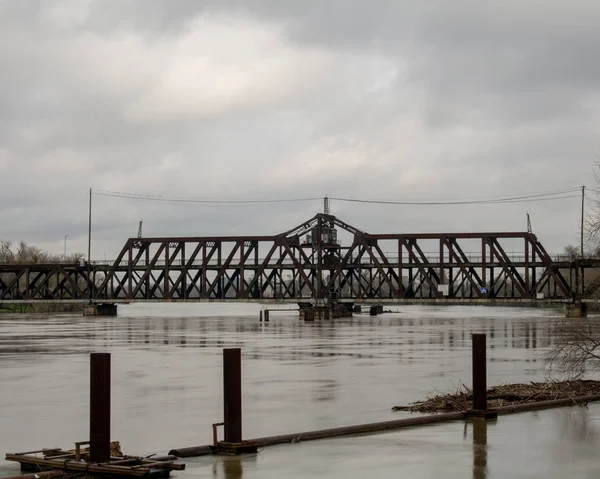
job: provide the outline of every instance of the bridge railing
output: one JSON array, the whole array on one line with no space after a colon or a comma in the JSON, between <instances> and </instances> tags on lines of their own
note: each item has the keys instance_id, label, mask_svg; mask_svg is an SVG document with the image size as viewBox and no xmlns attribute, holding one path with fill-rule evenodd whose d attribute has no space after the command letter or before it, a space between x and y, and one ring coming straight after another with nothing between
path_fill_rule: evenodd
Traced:
<instances>
[{"instance_id":1,"label":"bridge railing","mask_svg":"<svg viewBox=\"0 0 600 479\"><path fill-rule=\"evenodd\" d=\"M590 260L599 259L598 257L590 255L583 256L579 255L574 256L563 254L555 254L551 256L552 261L559 263L564 263L585 260ZM362 264L366 265L374 263L368 255L363 255L359 260L358 255L352 255L349 261L355 264ZM468 262L478 264L482 263L483 258L481 254L471 253L464 253ZM524 263L526 260L525 255L521 254L507 254L509 260L514 263ZM92 261L92 265L110 267L114 265L114 260L99 260ZM425 252L428 262L439 264L440 260L439 254L434 254ZM389 263L398 264L399 258L397 254L388 254L384 252L386 258ZM209 266L219 266L225 263L225 259L219 260L214 258L205 263ZM294 267L294 262L291 258L286 258L278 264L287 267ZM255 264L251 259L244 264L248 265L259 265L263 264L265 258L261 256ZM404 264L416 264L409 256L403 255L402 259ZM200 259L191 264L192 269L202 267L204 263ZM166 261L159 260L154 263L157 268L161 268L166 265ZM144 259L138 261L137 266L142 267L149 266ZM239 257L230 262L232 267L239 265ZM272 257L268 265L272 265L278 262L278 257ZM173 264L179 266L188 263L177 259ZM443 259L445 264L451 264L446 254ZM127 266L127 261L123 260L119 266ZM533 262L533 256L529 255L529 261ZM490 262L489 256L486 261ZM378 260L381 260L378 255Z\"/></svg>"}]
</instances>

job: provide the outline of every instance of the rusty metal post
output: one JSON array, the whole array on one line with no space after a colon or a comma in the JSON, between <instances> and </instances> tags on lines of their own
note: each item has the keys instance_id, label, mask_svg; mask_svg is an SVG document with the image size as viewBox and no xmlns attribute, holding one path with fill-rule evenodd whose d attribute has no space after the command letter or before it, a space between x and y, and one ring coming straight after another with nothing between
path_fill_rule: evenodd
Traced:
<instances>
[{"instance_id":1,"label":"rusty metal post","mask_svg":"<svg viewBox=\"0 0 600 479\"><path fill-rule=\"evenodd\" d=\"M241 348L232 348L230 349L223 349L223 364L224 368L223 372L224 392L224 442L237 443L242 442L242 405L241 382Z\"/></svg>"},{"instance_id":2,"label":"rusty metal post","mask_svg":"<svg viewBox=\"0 0 600 479\"><path fill-rule=\"evenodd\" d=\"M90 462L99 463L109 461L110 457L110 415L111 387L111 357L110 353L92 353L90 356Z\"/></svg>"},{"instance_id":3,"label":"rusty metal post","mask_svg":"<svg viewBox=\"0 0 600 479\"><path fill-rule=\"evenodd\" d=\"M472 334L472 369L473 405L473 409L483 411L487 410L487 389L486 366L486 334Z\"/></svg>"}]
</instances>

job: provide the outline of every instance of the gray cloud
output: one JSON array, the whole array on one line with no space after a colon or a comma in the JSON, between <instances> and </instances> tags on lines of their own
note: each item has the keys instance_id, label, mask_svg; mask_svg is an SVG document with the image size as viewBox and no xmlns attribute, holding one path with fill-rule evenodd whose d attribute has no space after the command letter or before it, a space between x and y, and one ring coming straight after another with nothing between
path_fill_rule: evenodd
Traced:
<instances>
[{"instance_id":1,"label":"gray cloud","mask_svg":"<svg viewBox=\"0 0 600 479\"><path fill-rule=\"evenodd\" d=\"M485 4L469 0L419 3L388 0L309 2L253 1L58 0L20 2L0 1L0 199L3 203L0 237L32 241L60 253L64 234L69 234L72 249L86 250L88 187L190 198L281 198L331 195L343 197L432 199L467 198L548 190L593 183L590 172L598 149L596 126L599 119L599 5L589 1ZM320 202L232 208L157 203L94 197L94 251L113 256L143 216L149 234L239 234L283 231L320 209ZM525 209L531 212L536 231L549 250L560 251L564 244L577 241L578 199L559 202L481 207L378 207L333 203L334 213L369 231L439 231L523 229Z\"/></svg>"}]
</instances>

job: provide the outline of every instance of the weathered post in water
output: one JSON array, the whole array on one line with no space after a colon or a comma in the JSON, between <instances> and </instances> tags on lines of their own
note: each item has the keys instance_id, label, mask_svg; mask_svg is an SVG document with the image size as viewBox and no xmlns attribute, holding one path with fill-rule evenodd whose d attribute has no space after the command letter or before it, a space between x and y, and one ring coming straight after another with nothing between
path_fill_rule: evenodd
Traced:
<instances>
[{"instance_id":1,"label":"weathered post in water","mask_svg":"<svg viewBox=\"0 0 600 479\"><path fill-rule=\"evenodd\" d=\"M486 355L486 334L472 334L472 378L473 400L473 408L469 413L470 415L489 418L493 418L497 417L497 412L493 410L488 410L487 405L487 378Z\"/></svg>"},{"instance_id":2,"label":"weathered post in water","mask_svg":"<svg viewBox=\"0 0 600 479\"><path fill-rule=\"evenodd\" d=\"M242 405L241 382L241 348L232 348L230 349L223 349L223 366L224 402L224 441L231 443L238 443L242 441Z\"/></svg>"},{"instance_id":3,"label":"weathered post in water","mask_svg":"<svg viewBox=\"0 0 600 479\"><path fill-rule=\"evenodd\" d=\"M109 461L110 457L110 427L111 377L111 357L110 353L91 353L90 358L90 462L99 463Z\"/></svg>"},{"instance_id":4,"label":"weathered post in water","mask_svg":"<svg viewBox=\"0 0 600 479\"><path fill-rule=\"evenodd\" d=\"M473 409L483 411L487 409L487 399L486 354L486 334L472 334L472 369L473 391Z\"/></svg>"}]
</instances>

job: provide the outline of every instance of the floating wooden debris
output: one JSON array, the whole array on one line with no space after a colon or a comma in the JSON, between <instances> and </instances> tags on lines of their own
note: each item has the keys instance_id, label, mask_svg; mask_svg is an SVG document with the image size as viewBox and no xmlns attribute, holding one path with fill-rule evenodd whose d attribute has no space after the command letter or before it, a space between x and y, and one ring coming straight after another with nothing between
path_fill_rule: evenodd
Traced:
<instances>
[{"instance_id":1,"label":"floating wooden debris","mask_svg":"<svg viewBox=\"0 0 600 479\"><path fill-rule=\"evenodd\" d=\"M89 442L77 442L73 450L63 450L59 448L51 448L5 455L5 459L9 461L20 462L22 472L61 471L67 473L66 478L71 474L86 474L92 476L130 477L144 477L161 478L168 477L171 470L185 470L185 464L175 463L177 458L173 456L161 456L143 457L122 455L119 442L111 442L111 457L109 461L100 463L89 462L89 448L81 448Z\"/></svg>"},{"instance_id":2,"label":"floating wooden debris","mask_svg":"<svg viewBox=\"0 0 600 479\"><path fill-rule=\"evenodd\" d=\"M546 382L532 382L528 384L507 384L494 387L487 390L488 407L494 408L546 401L600 395L600 381L586 380L572 380L574 381ZM442 394L427 398L425 401L413 403L406 406L394 406L392 410L398 410L422 413L457 411L463 411L472 408L472 394L471 390L462 385L455 394Z\"/></svg>"}]
</instances>

